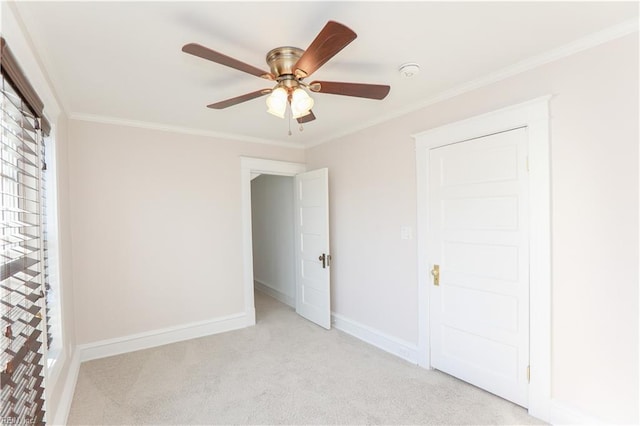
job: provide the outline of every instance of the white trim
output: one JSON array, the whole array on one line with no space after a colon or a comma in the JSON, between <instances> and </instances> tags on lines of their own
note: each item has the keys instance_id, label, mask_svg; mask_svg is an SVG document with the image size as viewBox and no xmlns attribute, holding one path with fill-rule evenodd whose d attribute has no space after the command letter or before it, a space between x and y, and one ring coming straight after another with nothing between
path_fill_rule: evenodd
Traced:
<instances>
[{"instance_id":1,"label":"white trim","mask_svg":"<svg viewBox=\"0 0 640 426\"><path fill-rule=\"evenodd\" d=\"M46 423L51 423L53 418L52 417L57 411L51 406L52 394L57 387L63 367L68 361L65 349L63 345L62 349L58 349L54 351L47 350L45 354L45 362L44 366L45 376L45 384L44 388L45 394L45 419Z\"/></svg>"},{"instance_id":2,"label":"white trim","mask_svg":"<svg viewBox=\"0 0 640 426\"><path fill-rule=\"evenodd\" d=\"M79 351L76 349L73 353L67 372L62 390L60 396L58 404L55 411L53 419L48 421L47 424L60 425L66 425L73 399L80 367L80 358Z\"/></svg>"},{"instance_id":3,"label":"white trim","mask_svg":"<svg viewBox=\"0 0 640 426\"><path fill-rule=\"evenodd\" d=\"M46 355L48 375L48 383L56 383L61 366L66 363L65 343L68 339L65 326L67 322L65 311L65 298L66 290L62 272L62 261L64 257L61 245L60 232L62 228L60 215L59 182L59 172L57 129L52 126L52 131L45 144L45 161L47 165L46 199L47 237L49 276L52 300L48 296L47 301L52 302L49 306L49 317L52 321L47 321L47 327L51 330L53 337L53 350L48 350Z\"/></svg>"},{"instance_id":4,"label":"white trim","mask_svg":"<svg viewBox=\"0 0 640 426\"><path fill-rule=\"evenodd\" d=\"M304 145L309 148L349 135L382 123L408 114L463 94L489 85L536 68L546 64L572 55L638 31L639 26L638 19L634 18L543 53L529 58L486 75L438 93L431 97L416 103L408 105L404 108L396 109L393 113L371 120L358 122L358 125L341 132L332 133L328 136Z\"/></svg>"},{"instance_id":5,"label":"white trim","mask_svg":"<svg viewBox=\"0 0 640 426\"><path fill-rule=\"evenodd\" d=\"M529 387L529 414L548 422L550 418L551 360L551 233L550 222L551 210L550 201L549 102L552 96L546 96L523 103L429 130L412 136L416 139L418 268L419 342L419 365L430 369L429 344L429 319L428 304L430 287L428 277L429 254L427 249L428 221L428 153L430 149L490 134L525 126L528 130L528 144L530 191L529 213L530 221L530 349L531 381Z\"/></svg>"},{"instance_id":6,"label":"white trim","mask_svg":"<svg viewBox=\"0 0 640 426\"><path fill-rule=\"evenodd\" d=\"M294 176L305 171L306 171L306 165L301 163L288 162L282 161L248 157L241 156L241 165L243 169L250 169L251 173L285 176Z\"/></svg>"},{"instance_id":7,"label":"white trim","mask_svg":"<svg viewBox=\"0 0 640 426\"><path fill-rule=\"evenodd\" d=\"M293 176L306 171L306 165L301 163L297 163L246 157L240 157L241 161L241 207L243 250L243 283L245 306L245 312L247 325L255 325L254 279L253 268L251 202L251 176L255 173L284 176Z\"/></svg>"},{"instance_id":8,"label":"white trim","mask_svg":"<svg viewBox=\"0 0 640 426\"><path fill-rule=\"evenodd\" d=\"M572 407L554 399L551 402L551 413L549 422L554 425L601 425L606 424L599 420L586 414L577 408Z\"/></svg>"},{"instance_id":9,"label":"white trim","mask_svg":"<svg viewBox=\"0 0 640 426\"><path fill-rule=\"evenodd\" d=\"M122 354L206 336L244 328L247 324L245 312L228 316L150 331L86 344L78 345L81 362Z\"/></svg>"},{"instance_id":10,"label":"white trim","mask_svg":"<svg viewBox=\"0 0 640 426\"><path fill-rule=\"evenodd\" d=\"M46 375L46 380L45 393L48 394L57 384L64 365L67 361L67 354L64 346L62 346L54 352L47 350L45 357L45 366L44 370Z\"/></svg>"},{"instance_id":11,"label":"white trim","mask_svg":"<svg viewBox=\"0 0 640 426\"><path fill-rule=\"evenodd\" d=\"M260 292L273 298L295 309L295 299L288 295L259 280L255 279L254 282L254 286L255 290Z\"/></svg>"},{"instance_id":12,"label":"white trim","mask_svg":"<svg viewBox=\"0 0 640 426\"><path fill-rule=\"evenodd\" d=\"M416 345L410 343L384 333L380 331L347 318L336 313L332 313L332 323L335 328L376 347L401 358L413 364L418 364L418 349Z\"/></svg>"},{"instance_id":13,"label":"white trim","mask_svg":"<svg viewBox=\"0 0 640 426\"><path fill-rule=\"evenodd\" d=\"M179 126L170 125L161 123L132 120L116 117L80 113L76 112L69 113L69 119L74 120L131 127L175 133L209 137L227 140L234 140L244 142L272 145L296 149L304 149L303 145L291 142L286 142L259 138L235 134L225 133Z\"/></svg>"}]
</instances>

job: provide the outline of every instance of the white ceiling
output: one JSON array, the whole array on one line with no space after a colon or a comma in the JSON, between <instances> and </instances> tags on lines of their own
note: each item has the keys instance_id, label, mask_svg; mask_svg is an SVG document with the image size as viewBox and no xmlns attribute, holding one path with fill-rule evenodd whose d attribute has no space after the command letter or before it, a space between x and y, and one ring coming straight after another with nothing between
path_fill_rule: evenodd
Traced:
<instances>
[{"instance_id":1,"label":"white ceiling","mask_svg":"<svg viewBox=\"0 0 640 426\"><path fill-rule=\"evenodd\" d=\"M92 116L107 120L117 119L177 127L247 139L287 142L299 145L316 143L412 109L445 92L514 64L637 17L638 3L590 2L177 2L17 2L16 7L48 72L63 107L71 116ZM265 98L260 98L223 110L207 109L208 104L271 86L268 81L180 52L184 43L195 42L266 70L265 54L274 47L288 45L306 48L329 19L348 25L359 37L316 72L310 79L385 84L391 85L391 93L382 101L314 93L316 121L307 124L301 133L292 122L293 136L287 136L288 121L266 114ZM411 79L403 79L398 72L399 64L415 61L422 66L421 74Z\"/></svg>"}]
</instances>

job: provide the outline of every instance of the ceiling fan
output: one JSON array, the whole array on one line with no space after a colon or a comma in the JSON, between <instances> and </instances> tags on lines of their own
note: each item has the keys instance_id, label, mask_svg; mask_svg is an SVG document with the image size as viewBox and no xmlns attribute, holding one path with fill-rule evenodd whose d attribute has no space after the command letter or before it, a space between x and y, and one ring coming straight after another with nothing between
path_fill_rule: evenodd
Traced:
<instances>
[{"instance_id":1,"label":"ceiling fan","mask_svg":"<svg viewBox=\"0 0 640 426\"><path fill-rule=\"evenodd\" d=\"M213 109L223 109L263 96L270 94L267 100L268 112L283 119L288 105L291 111L291 116L302 124L316 119L311 109L315 103L304 89L317 93L324 93L381 100L386 97L390 90L390 86L384 85L322 81L314 81L308 84L303 81L356 38L355 32L343 25L334 21L329 21L315 38L306 51L295 47L277 47L266 54L266 61L270 69L270 73L195 43L186 44L181 51L275 82L275 86L214 103L206 106Z\"/></svg>"}]
</instances>

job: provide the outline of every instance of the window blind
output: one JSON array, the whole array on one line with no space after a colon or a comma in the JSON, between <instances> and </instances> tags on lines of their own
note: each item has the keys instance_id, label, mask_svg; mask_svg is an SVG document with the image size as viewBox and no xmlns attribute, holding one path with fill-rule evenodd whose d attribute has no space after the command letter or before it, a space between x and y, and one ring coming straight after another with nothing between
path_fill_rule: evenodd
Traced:
<instances>
[{"instance_id":1,"label":"window blind","mask_svg":"<svg viewBox=\"0 0 640 426\"><path fill-rule=\"evenodd\" d=\"M0 417L3 423L20 424L44 424L44 386L45 322L43 317L45 278L41 177L42 132L40 128L40 121L27 101L12 79L7 76L5 43L2 39L2 72L0 76L0 194L2 198L0 237L1 246L0 291L1 298L0 313L1 346L0 351Z\"/></svg>"},{"instance_id":2,"label":"window blind","mask_svg":"<svg viewBox=\"0 0 640 426\"><path fill-rule=\"evenodd\" d=\"M58 271L57 220L55 182L55 161L52 153L53 149L52 141L48 139L43 125L43 133L42 152L41 156L42 162L40 188L42 194L43 242L44 253L43 257L45 274L45 293L46 325L47 337L46 341L47 355L47 367L60 356L63 347L62 342L61 305L59 289L60 285Z\"/></svg>"},{"instance_id":3,"label":"window blind","mask_svg":"<svg viewBox=\"0 0 640 426\"><path fill-rule=\"evenodd\" d=\"M46 177L47 179L45 156L45 146L44 139L40 145L40 157L41 171L40 180L41 206L40 210L42 213L41 225L42 247L42 257L43 281L45 297L46 327L46 339L45 341L47 350L51 349L53 336L51 326L51 303L49 303L52 290L50 283L49 252L48 235L48 230L47 199L47 192Z\"/></svg>"}]
</instances>

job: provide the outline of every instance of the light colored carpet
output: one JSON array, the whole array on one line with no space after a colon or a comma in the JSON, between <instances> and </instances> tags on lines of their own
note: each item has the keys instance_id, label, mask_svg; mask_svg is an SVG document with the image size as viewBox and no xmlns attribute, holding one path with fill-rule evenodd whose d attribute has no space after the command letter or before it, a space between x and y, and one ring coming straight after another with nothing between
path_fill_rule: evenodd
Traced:
<instances>
[{"instance_id":1,"label":"light colored carpet","mask_svg":"<svg viewBox=\"0 0 640 426\"><path fill-rule=\"evenodd\" d=\"M69 424L411 424L540 424L522 408L442 373L419 368L337 330L327 331L297 316L291 308L267 296L256 293L257 326L249 328L93 361L82 364L69 418Z\"/></svg>"}]
</instances>

